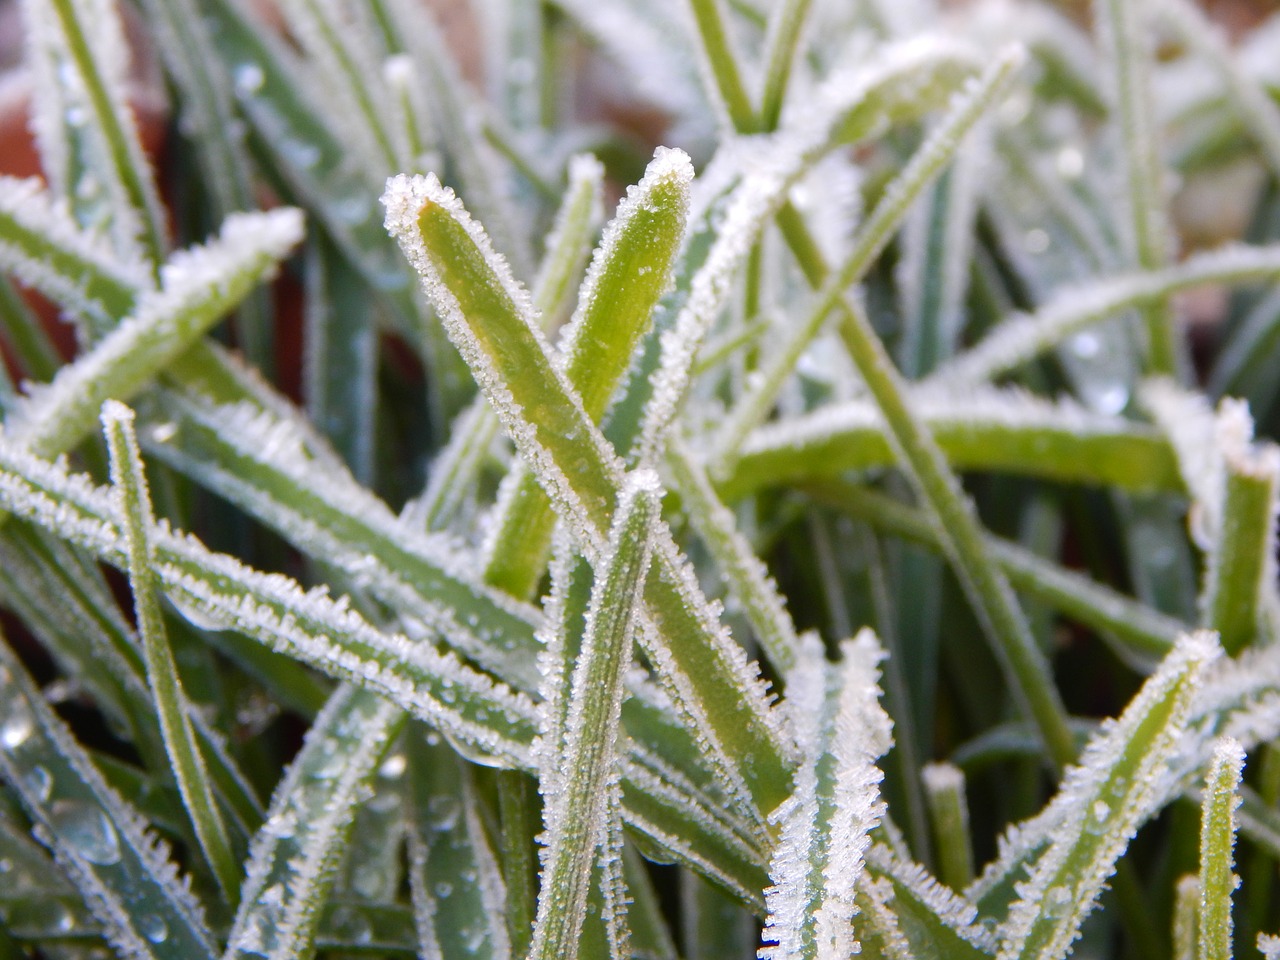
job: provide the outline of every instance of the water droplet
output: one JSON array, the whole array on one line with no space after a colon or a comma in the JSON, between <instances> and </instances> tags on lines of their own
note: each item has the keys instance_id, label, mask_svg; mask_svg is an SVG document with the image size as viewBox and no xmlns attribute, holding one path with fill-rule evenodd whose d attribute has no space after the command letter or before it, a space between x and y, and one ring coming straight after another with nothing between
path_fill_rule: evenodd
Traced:
<instances>
[{"instance_id":1,"label":"water droplet","mask_svg":"<svg viewBox=\"0 0 1280 960\"><path fill-rule=\"evenodd\" d=\"M53 783L53 778L43 766L36 765L22 777L25 786L36 798L38 803L43 804L47 803L52 793Z\"/></svg>"},{"instance_id":2,"label":"water droplet","mask_svg":"<svg viewBox=\"0 0 1280 960\"><path fill-rule=\"evenodd\" d=\"M22 745L31 735L35 729L35 723L34 718L29 708L23 700L14 698L10 703L3 720L0 724L0 745L6 750L13 750Z\"/></svg>"},{"instance_id":3,"label":"water droplet","mask_svg":"<svg viewBox=\"0 0 1280 960\"><path fill-rule=\"evenodd\" d=\"M1052 917L1060 917L1064 916L1071 903L1072 898L1070 889L1065 886L1053 886L1046 891L1044 901L1047 914Z\"/></svg>"},{"instance_id":4,"label":"water droplet","mask_svg":"<svg viewBox=\"0 0 1280 960\"><path fill-rule=\"evenodd\" d=\"M427 809L428 824L435 830L441 832L453 829L457 822L461 811L461 806L456 798L449 796L438 796L430 798Z\"/></svg>"},{"instance_id":5,"label":"water droplet","mask_svg":"<svg viewBox=\"0 0 1280 960\"><path fill-rule=\"evenodd\" d=\"M1069 342L1070 348L1075 355L1083 359L1090 359L1097 356L1101 348L1101 341L1097 334L1091 331L1085 331L1073 337Z\"/></svg>"},{"instance_id":6,"label":"water droplet","mask_svg":"<svg viewBox=\"0 0 1280 960\"><path fill-rule=\"evenodd\" d=\"M339 198L331 204L331 209L334 216L348 225L355 226L363 223L370 218L373 212L373 207L366 195L356 195Z\"/></svg>"},{"instance_id":7,"label":"water droplet","mask_svg":"<svg viewBox=\"0 0 1280 960\"><path fill-rule=\"evenodd\" d=\"M286 160L295 166L304 169L310 169L320 162L321 152L319 148L313 144L298 140L286 139L280 143L280 150Z\"/></svg>"},{"instance_id":8,"label":"water droplet","mask_svg":"<svg viewBox=\"0 0 1280 960\"><path fill-rule=\"evenodd\" d=\"M150 942L154 944L161 944L167 939L169 932L166 922L160 917L156 915L146 915L139 921L139 932Z\"/></svg>"},{"instance_id":9,"label":"water droplet","mask_svg":"<svg viewBox=\"0 0 1280 960\"><path fill-rule=\"evenodd\" d=\"M396 779L403 775L407 767L407 760L404 754L400 753L396 753L387 758L383 763L379 769L379 775L386 779Z\"/></svg>"},{"instance_id":10,"label":"water droplet","mask_svg":"<svg viewBox=\"0 0 1280 960\"><path fill-rule=\"evenodd\" d=\"M154 425L151 429L150 433L153 440L158 443L167 443L173 439L177 434L178 430L177 424L171 421Z\"/></svg>"},{"instance_id":11,"label":"water droplet","mask_svg":"<svg viewBox=\"0 0 1280 960\"><path fill-rule=\"evenodd\" d=\"M1055 165L1057 172L1063 179L1074 180L1082 176L1085 165L1085 159L1081 150L1073 146L1066 146L1061 149L1056 156Z\"/></svg>"},{"instance_id":12,"label":"water droplet","mask_svg":"<svg viewBox=\"0 0 1280 960\"><path fill-rule=\"evenodd\" d=\"M262 68L258 63L246 62L236 66L233 71L233 81L236 92L242 95L252 94L261 89L265 82L265 75Z\"/></svg>"},{"instance_id":13,"label":"water droplet","mask_svg":"<svg viewBox=\"0 0 1280 960\"><path fill-rule=\"evenodd\" d=\"M1027 231L1024 237L1024 243L1027 251L1033 254L1041 254L1048 250L1051 244L1051 239L1049 235L1045 230L1038 228L1034 228Z\"/></svg>"},{"instance_id":14,"label":"water droplet","mask_svg":"<svg viewBox=\"0 0 1280 960\"><path fill-rule=\"evenodd\" d=\"M453 887L451 883L444 881L440 881L434 885L433 890L437 897L442 899L447 898L453 893Z\"/></svg>"},{"instance_id":15,"label":"water droplet","mask_svg":"<svg viewBox=\"0 0 1280 960\"><path fill-rule=\"evenodd\" d=\"M101 809L91 803L83 801L56 801L50 810L49 818L55 833L80 856L92 863L105 866L117 863L121 855L119 839L115 829Z\"/></svg>"},{"instance_id":16,"label":"water droplet","mask_svg":"<svg viewBox=\"0 0 1280 960\"><path fill-rule=\"evenodd\" d=\"M1095 385L1083 391L1083 398L1088 406L1097 412L1108 415L1116 415L1122 412L1129 403L1129 391L1125 383L1112 383Z\"/></svg>"}]
</instances>

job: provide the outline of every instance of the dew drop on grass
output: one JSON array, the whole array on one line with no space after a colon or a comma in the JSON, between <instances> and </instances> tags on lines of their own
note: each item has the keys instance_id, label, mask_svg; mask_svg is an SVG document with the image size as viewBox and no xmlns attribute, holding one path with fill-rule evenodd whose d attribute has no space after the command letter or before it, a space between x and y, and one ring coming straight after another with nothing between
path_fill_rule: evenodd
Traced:
<instances>
[{"instance_id":1,"label":"dew drop on grass","mask_svg":"<svg viewBox=\"0 0 1280 960\"><path fill-rule=\"evenodd\" d=\"M1064 916L1071 902L1071 891L1065 886L1053 886L1046 891L1044 902L1046 911L1049 916L1056 917Z\"/></svg>"},{"instance_id":2,"label":"dew drop on grass","mask_svg":"<svg viewBox=\"0 0 1280 960\"><path fill-rule=\"evenodd\" d=\"M18 698L11 702L0 726L0 745L6 750L14 750L23 744L31 735L34 731L35 727L34 719L27 705Z\"/></svg>"},{"instance_id":3,"label":"dew drop on grass","mask_svg":"<svg viewBox=\"0 0 1280 960\"><path fill-rule=\"evenodd\" d=\"M49 818L54 831L75 853L92 863L104 866L115 864L120 860L121 853L119 839L115 829L101 809L87 801L56 801L50 809Z\"/></svg>"},{"instance_id":4,"label":"dew drop on grass","mask_svg":"<svg viewBox=\"0 0 1280 960\"><path fill-rule=\"evenodd\" d=\"M237 93L244 95L253 94L260 90L265 82L265 75L260 65L252 62L246 62L236 66L233 72L233 82Z\"/></svg>"},{"instance_id":5,"label":"dew drop on grass","mask_svg":"<svg viewBox=\"0 0 1280 960\"><path fill-rule=\"evenodd\" d=\"M401 753L396 753L387 758L383 763L379 769L379 775L385 779L398 779L405 772L407 765L407 761L405 755Z\"/></svg>"},{"instance_id":6,"label":"dew drop on grass","mask_svg":"<svg viewBox=\"0 0 1280 960\"><path fill-rule=\"evenodd\" d=\"M168 927L164 919L156 915L146 915L139 921L139 931L151 944L161 944L167 940L169 932Z\"/></svg>"},{"instance_id":7,"label":"dew drop on grass","mask_svg":"<svg viewBox=\"0 0 1280 960\"><path fill-rule=\"evenodd\" d=\"M37 799L40 804L47 803L52 793L53 785L53 778L43 766L35 766L23 776L24 785Z\"/></svg>"}]
</instances>

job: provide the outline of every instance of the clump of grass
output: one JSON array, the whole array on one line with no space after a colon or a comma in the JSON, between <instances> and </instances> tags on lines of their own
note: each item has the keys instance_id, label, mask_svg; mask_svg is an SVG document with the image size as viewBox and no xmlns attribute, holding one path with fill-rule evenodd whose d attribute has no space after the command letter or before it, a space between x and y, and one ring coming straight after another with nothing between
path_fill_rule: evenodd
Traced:
<instances>
[{"instance_id":1,"label":"clump of grass","mask_svg":"<svg viewBox=\"0 0 1280 960\"><path fill-rule=\"evenodd\" d=\"M1280 691L1276 541L1280 242L1280 99L1274 23L1226 38L1189 3L1105 0L1089 11L1032 3L934 5L496 0L476 7L477 62L457 62L431 13L411 0L282 0L274 26L238 0L142 0L143 20L166 71L175 120L162 166L146 154L132 107L123 11L108 1L22 0L33 129L45 180L0 179L0 327L10 374L0 381L0 603L0 958L562 957L1051 960L1072 954L1213 960L1277 951ZM607 77L618 96L663 118L660 146L616 118L588 121L583 89ZM60 353L35 296L75 329L74 357ZM1187 323L1191 288L1217 290L1211 325ZM290 352L300 300L302 359Z\"/></svg>"}]
</instances>

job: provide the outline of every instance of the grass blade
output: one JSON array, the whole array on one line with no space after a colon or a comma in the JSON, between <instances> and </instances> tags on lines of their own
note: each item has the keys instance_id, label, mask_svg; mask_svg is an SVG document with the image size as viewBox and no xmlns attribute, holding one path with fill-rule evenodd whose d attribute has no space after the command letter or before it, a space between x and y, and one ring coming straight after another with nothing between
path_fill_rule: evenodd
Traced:
<instances>
[{"instance_id":1,"label":"grass blade","mask_svg":"<svg viewBox=\"0 0 1280 960\"><path fill-rule=\"evenodd\" d=\"M0 739L0 770L36 827L38 838L49 848L101 925L114 950L129 960L193 960L214 958L214 945L199 904L180 879L165 850L145 831L141 818L108 785L62 721L55 715L6 643L0 645L0 703L5 704Z\"/></svg>"},{"instance_id":2,"label":"grass blade","mask_svg":"<svg viewBox=\"0 0 1280 960\"><path fill-rule=\"evenodd\" d=\"M1130 308L1160 301L1182 290L1209 284L1245 284L1273 280L1280 272L1280 248L1273 246L1252 247L1229 245L1219 249L1192 255L1176 266L1116 277L1076 289L1063 289L1034 314L1009 319L979 343L939 369L930 380L949 389L992 380L1023 365L1095 323L1117 315Z\"/></svg>"},{"instance_id":3,"label":"grass blade","mask_svg":"<svg viewBox=\"0 0 1280 960\"><path fill-rule=\"evenodd\" d=\"M424 731L411 729L410 757L413 801L409 835L410 876L420 956L441 960L461 960L468 957L497 960L513 956L504 919L505 890L494 851L490 846L481 818L473 780L465 764L444 744L432 744Z\"/></svg>"},{"instance_id":4,"label":"grass blade","mask_svg":"<svg viewBox=\"0 0 1280 960\"><path fill-rule=\"evenodd\" d=\"M1239 742L1225 737L1217 745L1212 763L1206 777L1206 787L1202 810L1202 823L1200 843L1200 899L1197 957L1201 960L1231 960L1233 955L1231 906L1232 894L1239 882L1233 871L1236 826L1234 812L1240 801L1238 791L1245 759L1244 751Z\"/></svg>"},{"instance_id":5,"label":"grass blade","mask_svg":"<svg viewBox=\"0 0 1280 960\"><path fill-rule=\"evenodd\" d=\"M225 826L216 805L214 790L197 744L159 606L158 586L153 569L154 557L150 529L154 525L146 479L133 428L133 412L119 402L107 402L101 415L111 457L112 478L127 543L128 567L136 617L145 652L148 678L166 749L180 791L203 852L228 903L233 907L239 902L240 870L233 855Z\"/></svg>"},{"instance_id":6,"label":"grass blade","mask_svg":"<svg viewBox=\"0 0 1280 960\"><path fill-rule=\"evenodd\" d=\"M631 188L606 231L579 293L578 306L561 342L566 380L577 390L587 416L597 423L604 413L615 388L630 364L635 347L649 326L654 307L670 283L672 265L681 243L688 214L689 186L694 173L687 157L679 151L659 151L640 183ZM554 516L533 472L517 467L500 502L503 506L489 543L485 579L518 598L528 597L542 574Z\"/></svg>"},{"instance_id":7,"label":"grass blade","mask_svg":"<svg viewBox=\"0 0 1280 960\"><path fill-rule=\"evenodd\" d=\"M526 298L476 225L451 193L429 177L424 180L392 180L387 195L388 223L418 271L450 332L527 462L538 471L542 484L590 557L600 555L621 483L621 471L614 454L553 362L531 322ZM679 691L681 710L702 712L702 735L718 746L712 755L737 794L749 789L761 809L771 809L782 797L789 774L780 741L742 651L730 641L705 603L667 535L659 535L654 574L646 580L646 600L658 629L655 636L641 632L660 677ZM752 756L752 767L741 771L736 757Z\"/></svg>"},{"instance_id":8,"label":"grass blade","mask_svg":"<svg viewBox=\"0 0 1280 960\"><path fill-rule=\"evenodd\" d=\"M5 424L8 437L42 456L51 457L67 452L92 431L99 408L109 398L126 400L146 385L267 276L271 275L302 235L300 212L287 208L268 213L237 214L227 219L217 240L176 256L164 267L161 290L144 294L135 312L111 332L91 352L61 370L55 379L16 409Z\"/></svg>"},{"instance_id":9,"label":"grass blade","mask_svg":"<svg viewBox=\"0 0 1280 960\"><path fill-rule=\"evenodd\" d=\"M639 473L629 481L620 502L606 557L597 570L569 700L565 707L565 731L544 733L563 743L559 766L572 775L555 777L544 791L546 798L547 851L530 956L536 958L576 957L595 863L612 855L607 842L607 819L616 816L616 752L625 672L632 660L632 640L638 625L644 580L650 564L655 524L659 514L660 488L653 473Z\"/></svg>"},{"instance_id":10,"label":"grass blade","mask_svg":"<svg viewBox=\"0 0 1280 960\"><path fill-rule=\"evenodd\" d=\"M161 203L126 100L126 72L129 54L120 17L113 4L70 0L28 0L22 5L35 54L45 81L37 86L34 123L43 156L54 171L58 192L72 197L87 187L90 194L103 190L103 185L92 181L94 175L104 181L109 211L104 219L122 259L142 258L155 271L163 261L167 244ZM85 119L89 157L82 158L85 168L76 184L69 182L70 159L66 151L65 126L77 110ZM75 76L75 82L62 83L63 76Z\"/></svg>"},{"instance_id":11,"label":"grass blade","mask_svg":"<svg viewBox=\"0 0 1280 960\"><path fill-rule=\"evenodd\" d=\"M963 890L973 881L973 865L968 805L965 795L965 781L963 772L952 764L928 764L921 772L930 813L939 861L939 876L942 882L957 891Z\"/></svg>"},{"instance_id":12,"label":"grass blade","mask_svg":"<svg viewBox=\"0 0 1280 960\"><path fill-rule=\"evenodd\" d=\"M1169 656L1119 718L1090 742L1076 767L1071 769L1045 815L1057 814L1050 847L1036 863L1001 929L999 958L1056 960L1066 955L1103 886L1136 829L1163 799L1157 776L1172 755L1188 721L1194 693L1205 669L1221 651L1211 634L1189 634Z\"/></svg>"},{"instance_id":13,"label":"grass blade","mask_svg":"<svg viewBox=\"0 0 1280 960\"><path fill-rule=\"evenodd\" d=\"M309 957L313 952L316 929L357 808L380 765L384 753L406 717L395 705L371 693L344 685L332 697L309 731L302 748L275 792L266 821L252 844L240 906L223 960L254 956L280 960Z\"/></svg>"}]
</instances>

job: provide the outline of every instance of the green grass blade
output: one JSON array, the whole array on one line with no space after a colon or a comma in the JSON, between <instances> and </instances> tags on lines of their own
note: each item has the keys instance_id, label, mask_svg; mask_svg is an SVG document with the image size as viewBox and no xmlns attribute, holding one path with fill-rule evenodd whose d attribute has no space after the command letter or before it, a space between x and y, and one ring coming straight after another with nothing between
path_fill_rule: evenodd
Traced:
<instances>
[{"instance_id":1,"label":"green grass blade","mask_svg":"<svg viewBox=\"0 0 1280 960\"><path fill-rule=\"evenodd\" d=\"M1221 439L1224 471L1220 522L1216 540L1209 554L1203 603L1205 625L1218 631L1225 650L1231 655L1237 654L1258 637L1261 611L1274 582L1275 526L1277 491L1280 486L1280 452L1272 445L1254 447L1243 437Z\"/></svg>"},{"instance_id":2,"label":"green grass blade","mask_svg":"<svg viewBox=\"0 0 1280 960\"><path fill-rule=\"evenodd\" d=\"M759 115L760 129L771 132L778 126L806 20L811 6L810 0L789 0L776 5L770 16L765 45L763 90Z\"/></svg>"},{"instance_id":3,"label":"green grass blade","mask_svg":"<svg viewBox=\"0 0 1280 960\"><path fill-rule=\"evenodd\" d=\"M1226 737L1217 744L1206 781L1200 841L1200 893L1197 960L1232 960L1232 894L1239 882L1233 871L1235 836L1235 809L1240 803L1238 791L1245 759L1244 750L1238 741Z\"/></svg>"},{"instance_id":4,"label":"green grass blade","mask_svg":"<svg viewBox=\"0 0 1280 960\"><path fill-rule=\"evenodd\" d=\"M1147 492L1184 490L1176 458L1168 442L1153 429L1123 419L1087 413L1073 404L1050 404L1019 391L964 391L954 394L916 393L913 406L956 471L1006 471L1051 480ZM852 470L871 470L895 463L891 438L877 409L865 399L827 405L805 416L782 418L747 435L730 472L718 480L717 489L726 500L734 501L763 489L828 478Z\"/></svg>"},{"instance_id":5,"label":"green grass blade","mask_svg":"<svg viewBox=\"0 0 1280 960\"><path fill-rule=\"evenodd\" d=\"M388 223L423 276L426 290L527 462L538 472L558 511L570 524L589 556L599 556L621 484L621 472L614 454L551 359L529 316L526 297L493 254L484 234L450 193L429 177L424 180L392 180L387 195ZM682 710L693 711L709 743L717 745L712 756L738 795L749 789L760 808L770 809L782 799L789 772L778 736L742 652L726 636L686 571L668 534L659 536L654 575L646 580L646 600L658 631L641 635L660 676L678 691ZM753 766L741 771L735 758L751 756Z\"/></svg>"},{"instance_id":6,"label":"green grass blade","mask_svg":"<svg viewBox=\"0 0 1280 960\"><path fill-rule=\"evenodd\" d=\"M312 956L316 929L357 808L378 771L384 753L405 720L405 714L390 702L364 690L345 685L336 692L309 731L302 748L275 792L264 826L253 842L239 909L229 939L225 960L242 957L267 957L271 960L290 960Z\"/></svg>"},{"instance_id":7,"label":"green grass blade","mask_svg":"<svg viewBox=\"0 0 1280 960\"><path fill-rule=\"evenodd\" d=\"M63 368L54 380L15 410L6 423L7 437L48 458L68 451L92 431L98 410L108 398L127 400L161 372L265 277L271 275L302 235L301 215L288 208L269 213L240 214L226 220L218 240L175 257L163 270L161 291L144 295L136 311L79 360Z\"/></svg>"},{"instance_id":8,"label":"green grass blade","mask_svg":"<svg viewBox=\"0 0 1280 960\"><path fill-rule=\"evenodd\" d=\"M1280 248L1273 246L1250 247L1230 245L1217 250L1194 254L1175 266L1111 278L1076 289L1063 290L1032 315L1011 318L969 350L938 370L931 381L950 388L991 380L1012 371L1093 324L1118 315L1131 308L1160 301L1180 291L1208 284L1245 284L1273 280L1280 272Z\"/></svg>"},{"instance_id":9,"label":"green grass blade","mask_svg":"<svg viewBox=\"0 0 1280 960\"><path fill-rule=\"evenodd\" d=\"M103 407L102 418L111 458L112 479L124 527L135 613L146 657L147 674L157 716L177 783L204 855L231 907L238 903L241 873L233 855L226 828L217 808L214 789L199 750L159 606L158 586L153 569L154 557L150 529L154 524L147 484L133 426L134 413L120 403L110 401Z\"/></svg>"},{"instance_id":10,"label":"green grass blade","mask_svg":"<svg viewBox=\"0 0 1280 960\"><path fill-rule=\"evenodd\" d=\"M892 908L912 956L936 954L963 960L979 960L990 957L994 952L991 931L977 922L978 912L973 904L942 885L920 865L905 860L881 842L870 846L867 855L868 874L877 881L887 883L893 891Z\"/></svg>"},{"instance_id":11,"label":"green grass blade","mask_svg":"<svg viewBox=\"0 0 1280 960\"><path fill-rule=\"evenodd\" d=\"M506 895L498 863L482 823L473 779L465 764L445 745L431 743L422 728L411 728L410 769L413 802L408 832L411 887L420 956L449 960L477 957L481 960L502 960L513 955L504 918Z\"/></svg>"},{"instance_id":12,"label":"green grass blade","mask_svg":"<svg viewBox=\"0 0 1280 960\"><path fill-rule=\"evenodd\" d=\"M1096 4L1095 25L1110 75L1112 106L1123 146L1124 182L1127 207L1130 257L1143 270L1156 270L1167 266L1173 254L1173 236L1166 212L1166 194L1163 169L1157 145L1153 108L1154 96L1151 84L1152 55L1150 31L1144 21L1144 5L1133 0L1101 0ZM1145 303L1142 310L1147 339L1148 371L1165 375L1180 374L1184 359L1175 337L1172 308L1166 297L1155 297Z\"/></svg>"},{"instance_id":13,"label":"green grass blade","mask_svg":"<svg viewBox=\"0 0 1280 960\"><path fill-rule=\"evenodd\" d=\"M931 764L924 767L921 774L931 817L939 864L939 879L957 892L963 890L973 881L973 863L968 805L965 793L965 781L963 772L952 764Z\"/></svg>"},{"instance_id":14,"label":"green grass blade","mask_svg":"<svg viewBox=\"0 0 1280 960\"><path fill-rule=\"evenodd\" d=\"M310 557L353 571L360 587L399 611L436 626L454 647L515 684L531 690L537 681L532 668L533 630L538 612L476 582L466 557L448 538L415 532L341 467L320 464L305 452L305 438L294 429L295 418L284 420L243 405L228 407L204 404L163 391L156 406L157 416L142 436L153 455L222 495L283 535Z\"/></svg>"},{"instance_id":15,"label":"green grass blade","mask_svg":"<svg viewBox=\"0 0 1280 960\"><path fill-rule=\"evenodd\" d=\"M976 81L971 82L921 148L884 193L881 200L860 227L852 249L837 273L823 284L816 305L790 335L774 359L761 372L759 383L737 406L722 431L718 443L722 456L731 461L746 434L767 418L785 381L790 377L798 360L821 330L828 315L839 305L849 287L860 281L889 242L914 200L953 160L966 134L996 102L1025 58L1020 49L1010 49ZM846 321L840 329L847 330L852 324Z\"/></svg>"},{"instance_id":16,"label":"green grass blade","mask_svg":"<svg viewBox=\"0 0 1280 960\"><path fill-rule=\"evenodd\" d=\"M304 392L308 417L317 425L343 457L355 477L366 486L372 483L377 402L378 332L368 310L367 294L352 264L340 257L325 238L317 238L307 249L309 260L307 275L310 281L304 308Z\"/></svg>"},{"instance_id":17,"label":"green grass blade","mask_svg":"<svg viewBox=\"0 0 1280 960\"><path fill-rule=\"evenodd\" d=\"M1115 865L1137 828L1163 799L1157 775L1177 747L1189 719L1192 697L1205 669L1221 651L1211 634L1189 634L1169 656L1115 723L1108 726L1086 747L1078 766L1072 768L1047 812L1058 811L1050 847L1036 863L1000 930L1001 947L997 957L1052 960L1065 956Z\"/></svg>"},{"instance_id":18,"label":"green grass blade","mask_svg":"<svg viewBox=\"0 0 1280 960\"><path fill-rule=\"evenodd\" d=\"M736 132L745 134L755 132L758 127L758 120L746 89L728 31L721 0L688 0L698 32L699 49L708 68L707 72L714 83L714 100L718 101Z\"/></svg>"},{"instance_id":19,"label":"green grass blade","mask_svg":"<svg viewBox=\"0 0 1280 960\"><path fill-rule=\"evenodd\" d=\"M86 140L92 153L77 183L58 183L59 192L72 197L97 176L96 191L106 190L108 210L106 225L123 260L140 256L155 271L163 261L167 246L162 206L127 101L125 71L129 56L119 12L111 4L92 4L77 0L30 0L23 5L29 31L43 41L33 44L44 76L71 74L77 82L40 84L36 98L35 126L43 155L53 158L54 168L65 174L65 160L59 156L71 112L79 109L87 129Z\"/></svg>"},{"instance_id":20,"label":"green grass blade","mask_svg":"<svg viewBox=\"0 0 1280 960\"><path fill-rule=\"evenodd\" d=\"M561 348L567 380L577 390L587 416L597 423L604 413L615 388L627 370L639 339L647 332L656 303L671 283L671 270L685 231L693 170L686 155L678 151L659 151L640 183L631 188L606 231L579 292L577 309L564 333ZM510 478L488 548L489 560L484 579L520 599L530 595L542 573L554 516L533 472L516 469L523 476Z\"/></svg>"},{"instance_id":21,"label":"green grass blade","mask_svg":"<svg viewBox=\"0 0 1280 960\"><path fill-rule=\"evenodd\" d=\"M323 587L307 592L287 577L260 573L225 555L212 553L192 537L174 534L161 526L155 533L156 571L163 589L185 615L216 629L232 629L268 647L308 663L337 678L354 680L389 698L484 756L497 756L515 765L528 765L528 746L534 735L533 705L525 698L443 653L427 638L415 641L373 628L343 601L333 601ZM0 504L21 516L33 518L117 567L127 565L119 519L110 492L0 441Z\"/></svg>"},{"instance_id":22,"label":"green grass blade","mask_svg":"<svg viewBox=\"0 0 1280 960\"><path fill-rule=\"evenodd\" d=\"M6 644L0 644L0 703L4 703L0 756L0 772L19 796L36 829L103 928L109 942L122 958L186 959L215 957L215 949L200 906L183 884L167 854L145 830L140 817L107 784L61 720L55 714Z\"/></svg>"},{"instance_id":23,"label":"green grass blade","mask_svg":"<svg viewBox=\"0 0 1280 960\"><path fill-rule=\"evenodd\" d=\"M659 516L660 488L653 473L641 473L630 479L624 492L604 560L597 568L581 646L566 707L564 734L546 733L564 743L559 765L562 772L544 785L547 850L530 957L539 958L576 957L595 863L613 856L607 845L607 818L616 816L616 753L625 675L632 659L632 643L640 615L644 581L651 559L655 523Z\"/></svg>"},{"instance_id":24,"label":"green grass blade","mask_svg":"<svg viewBox=\"0 0 1280 960\"><path fill-rule=\"evenodd\" d=\"M1079 573L1060 567L1007 540L987 535L987 549L1014 587L1085 625L1115 639L1126 659L1148 672L1171 648L1188 625L1139 603ZM887 496L848 483L832 482L806 485L807 493L885 532L942 551L943 546L936 528L921 511L910 508Z\"/></svg>"},{"instance_id":25,"label":"green grass blade","mask_svg":"<svg viewBox=\"0 0 1280 960\"><path fill-rule=\"evenodd\" d=\"M1190 874L1183 877L1176 885L1172 936L1173 960L1197 960L1200 891L1198 875Z\"/></svg>"},{"instance_id":26,"label":"green grass blade","mask_svg":"<svg viewBox=\"0 0 1280 960\"><path fill-rule=\"evenodd\" d=\"M116 258L97 236L80 228L36 180L19 180L3 176L0 180L0 264L23 283L40 291L74 315L82 317L94 331L110 328L133 309L137 289L146 289L153 282L147 272Z\"/></svg>"},{"instance_id":27,"label":"green grass blade","mask_svg":"<svg viewBox=\"0 0 1280 960\"><path fill-rule=\"evenodd\" d=\"M161 775L170 769L162 738L154 722L141 645L120 612L106 582L92 559L26 522L14 522L0 536L0 580L4 585L6 600L31 626L62 636L46 641L50 650L77 668L66 673L79 675L100 705L110 704L114 695L121 701L120 708L128 717L133 742L154 774ZM196 707L189 702L185 704L205 763L239 830L246 837L262 821L262 806L221 739Z\"/></svg>"},{"instance_id":28,"label":"green grass blade","mask_svg":"<svg viewBox=\"0 0 1280 960\"><path fill-rule=\"evenodd\" d=\"M778 590L767 569L738 530L733 513L720 501L702 467L680 442L669 445L667 461L673 475L675 487L701 538L713 555L747 616L757 640L776 670L784 676L796 665L800 643L795 625Z\"/></svg>"}]
</instances>

